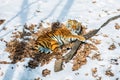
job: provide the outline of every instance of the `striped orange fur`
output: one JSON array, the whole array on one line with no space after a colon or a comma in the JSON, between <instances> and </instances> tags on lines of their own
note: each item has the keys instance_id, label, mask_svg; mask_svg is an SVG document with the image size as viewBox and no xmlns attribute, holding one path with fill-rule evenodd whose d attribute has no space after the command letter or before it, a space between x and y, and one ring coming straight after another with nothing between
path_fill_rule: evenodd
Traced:
<instances>
[{"instance_id":1,"label":"striped orange fur","mask_svg":"<svg viewBox=\"0 0 120 80\"><path fill-rule=\"evenodd\" d=\"M80 22L78 26L78 22L75 22L75 24L73 19L73 23L71 19L70 23L68 20L68 24L71 24L68 26L63 25L65 24L60 24L60 27L57 29L50 31L47 32L42 34L37 38L36 43L36 49L41 52L47 53L51 53L57 50L62 46L65 44L67 44L76 40L83 41L85 41L85 38L81 35L77 35L79 31L78 32L74 32L72 31L76 31L80 29L81 28L77 29L75 28L80 27L81 27L80 24L81 26ZM77 34L74 34L75 33Z\"/></svg>"}]
</instances>

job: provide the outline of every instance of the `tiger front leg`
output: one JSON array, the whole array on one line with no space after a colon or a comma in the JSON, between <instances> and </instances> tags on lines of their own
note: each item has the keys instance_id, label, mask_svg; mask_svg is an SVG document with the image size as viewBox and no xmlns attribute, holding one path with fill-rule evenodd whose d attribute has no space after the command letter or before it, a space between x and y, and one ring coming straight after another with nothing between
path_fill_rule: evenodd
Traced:
<instances>
[{"instance_id":1,"label":"tiger front leg","mask_svg":"<svg viewBox=\"0 0 120 80\"><path fill-rule=\"evenodd\" d=\"M78 40L83 42L87 41L86 40L84 36L80 35L77 36L79 37Z\"/></svg>"},{"instance_id":2,"label":"tiger front leg","mask_svg":"<svg viewBox=\"0 0 120 80\"><path fill-rule=\"evenodd\" d=\"M86 40L84 36L80 35L73 35L71 36L72 40L72 41L76 40L76 39L80 41L85 42L85 40Z\"/></svg>"}]
</instances>

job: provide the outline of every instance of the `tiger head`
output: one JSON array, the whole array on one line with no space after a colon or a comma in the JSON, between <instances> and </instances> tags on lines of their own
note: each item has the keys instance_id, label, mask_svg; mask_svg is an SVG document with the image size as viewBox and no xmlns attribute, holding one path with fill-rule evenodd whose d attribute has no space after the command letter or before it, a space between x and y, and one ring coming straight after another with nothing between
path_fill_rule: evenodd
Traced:
<instances>
[{"instance_id":1,"label":"tiger head","mask_svg":"<svg viewBox=\"0 0 120 80\"><path fill-rule=\"evenodd\" d=\"M81 23L76 20L71 20L70 18L67 22L66 27L74 34L80 34L81 33L82 27Z\"/></svg>"}]
</instances>

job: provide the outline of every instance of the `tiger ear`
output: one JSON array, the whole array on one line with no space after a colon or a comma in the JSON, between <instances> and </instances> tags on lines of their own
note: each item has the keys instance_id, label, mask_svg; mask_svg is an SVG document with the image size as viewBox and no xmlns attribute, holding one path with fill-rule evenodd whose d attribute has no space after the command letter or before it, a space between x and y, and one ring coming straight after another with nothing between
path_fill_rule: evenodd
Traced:
<instances>
[{"instance_id":1,"label":"tiger ear","mask_svg":"<svg viewBox=\"0 0 120 80\"><path fill-rule=\"evenodd\" d=\"M53 22L51 26L52 31L53 31L61 27L61 25L60 27L61 23L57 21L58 22Z\"/></svg>"},{"instance_id":2,"label":"tiger ear","mask_svg":"<svg viewBox=\"0 0 120 80\"><path fill-rule=\"evenodd\" d=\"M69 18L67 22L71 21L71 19L70 20Z\"/></svg>"},{"instance_id":3,"label":"tiger ear","mask_svg":"<svg viewBox=\"0 0 120 80\"><path fill-rule=\"evenodd\" d=\"M82 27L82 24L79 22L76 24L80 27Z\"/></svg>"}]
</instances>

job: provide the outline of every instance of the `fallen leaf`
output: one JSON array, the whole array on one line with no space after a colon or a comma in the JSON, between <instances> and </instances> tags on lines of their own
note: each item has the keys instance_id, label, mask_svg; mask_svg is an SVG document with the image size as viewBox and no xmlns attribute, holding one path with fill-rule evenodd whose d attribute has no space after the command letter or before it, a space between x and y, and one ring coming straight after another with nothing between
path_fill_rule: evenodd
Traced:
<instances>
[{"instance_id":1,"label":"fallen leaf","mask_svg":"<svg viewBox=\"0 0 120 80\"><path fill-rule=\"evenodd\" d=\"M94 77L97 77L97 73L96 75L97 71L97 68L96 67L91 69L92 73L93 78Z\"/></svg>"},{"instance_id":2,"label":"fallen leaf","mask_svg":"<svg viewBox=\"0 0 120 80\"><path fill-rule=\"evenodd\" d=\"M120 26L117 22L115 25L115 29L119 30L120 28Z\"/></svg>"},{"instance_id":3,"label":"fallen leaf","mask_svg":"<svg viewBox=\"0 0 120 80\"><path fill-rule=\"evenodd\" d=\"M108 49L111 50L117 49L116 48L116 47L114 43L110 45Z\"/></svg>"},{"instance_id":4,"label":"fallen leaf","mask_svg":"<svg viewBox=\"0 0 120 80\"><path fill-rule=\"evenodd\" d=\"M49 76L51 71L47 69L44 69L42 72L42 74L45 78L48 74Z\"/></svg>"},{"instance_id":5,"label":"fallen leaf","mask_svg":"<svg viewBox=\"0 0 120 80\"><path fill-rule=\"evenodd\" d=\"M110 70L106 70L105 75L112 77L114 76L114 73Z\"/></svg>"},{"instance_id":6,"label":"fallen leaf","mask_svg":"<svg viewBox=\"0 0 120 80\"><path fill-rule=\"evenodd\" d=\"M1 19L0 21L0 25L4 23L5 21L5 19Z\"/></svg>"}]
</instances>

